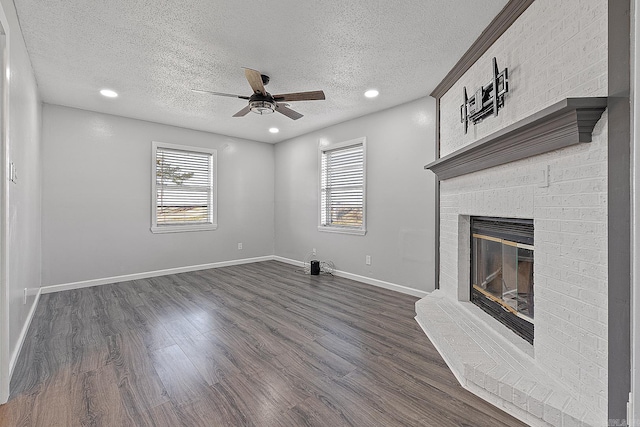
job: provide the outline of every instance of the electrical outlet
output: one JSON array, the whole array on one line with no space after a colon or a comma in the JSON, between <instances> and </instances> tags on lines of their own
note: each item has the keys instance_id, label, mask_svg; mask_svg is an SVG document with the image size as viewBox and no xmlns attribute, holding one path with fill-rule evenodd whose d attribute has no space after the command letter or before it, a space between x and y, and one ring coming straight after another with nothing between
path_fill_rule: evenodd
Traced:
<instances>
[{"instance_id":1,"label":"electrical outlet","mask_svg":"<svg viewBox=\"0 0 640 427\"><path fill-rule=\"evenodd\" d=\"M366 265L371 265L371 257L370 255L366 255L365 261Z\"/></svg>"},{"instance_id":2,"label":"electrical outlet","mask_svg":"<svg viewBox=\"0 0 640 427\"><path fill-rule=\"evenodd\" d=\"M241 243L238 243L238 250L242 250L243 248L243 243L239 242Z\"/></svg>"},{"instance_id":3,"label":"electrical outlet","mask_svg":"<svg viewBox=\"0 0 640 427\"><path fill-rule=\"evenodd\" d=\"M313 248L312 251L312 255L315 255L313 256L317 255L317 253L316 248Z\"/></svg>"}]
</instances>

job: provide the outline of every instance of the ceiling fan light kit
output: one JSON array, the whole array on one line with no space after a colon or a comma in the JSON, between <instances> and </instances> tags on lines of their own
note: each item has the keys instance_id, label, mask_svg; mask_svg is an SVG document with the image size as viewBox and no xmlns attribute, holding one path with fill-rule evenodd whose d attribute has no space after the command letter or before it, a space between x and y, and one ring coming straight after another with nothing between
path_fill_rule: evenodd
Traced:
<instances>
[{"instance_id":1,"label":"ceiling fan light kit","mask_svg":"<svg viewBox=\"0 0 640 427\"><path fill-rule=\"evenodd\" d=\"M196 89L191 90L198 93L205 93L218 96L233 97L248 100L248 105L232 116L235 117L242 117L251 111L257 114L262 115L270 114L274 112L280 113L294 120L300 119L303 115L289 108L289 104L286 102L317 100L324 100L325 96L323 91L314 91L291 93L286 94L272 95L265 90L264 86L269 83L270 78L253 69L245 68L245 76L254 92L250 97Z\"/></svg>"},{"instance_id":2,"label":"ceiling fan light kit","mask_svg":"<svg viewBox=\"0 0 640 427\"><path fill-rule=\"evenodd\" d=\"M260 115L269 114L273 113L276 109L276 104L267 100L259 100L255 101L250 101L249 107L252 112Z\"/></svg>"}]
</instances>

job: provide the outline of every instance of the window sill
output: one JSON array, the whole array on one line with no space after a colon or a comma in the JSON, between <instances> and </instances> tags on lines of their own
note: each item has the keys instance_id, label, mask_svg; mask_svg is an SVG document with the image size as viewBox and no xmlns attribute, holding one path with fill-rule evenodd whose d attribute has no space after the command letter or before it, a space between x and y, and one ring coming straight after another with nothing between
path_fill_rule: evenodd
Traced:
<instances>
[{"instance_id":1,"label":"window sill","mask_svg":"<svg viewBox=\"0 0 640 427\"><path fill-rule=\"evenodd\" d=\"M364 235L366 234L366 230L360 229L353 229L333 227L319 226L317 231L325 232L343 234L360 235Z\"/></svg>"},{"instance_id":2,"label":"window sill","mask_svg":"<svg viewBox=\"0 0 640 427\"><path fill-rule=\"evenodd\" d=\"M207 231L217 230L217 224L199 224L197 225L178 225L156 226L152 226L150 230L155 234L169 233L184 232Z\"/></svg>"}]
</instances>

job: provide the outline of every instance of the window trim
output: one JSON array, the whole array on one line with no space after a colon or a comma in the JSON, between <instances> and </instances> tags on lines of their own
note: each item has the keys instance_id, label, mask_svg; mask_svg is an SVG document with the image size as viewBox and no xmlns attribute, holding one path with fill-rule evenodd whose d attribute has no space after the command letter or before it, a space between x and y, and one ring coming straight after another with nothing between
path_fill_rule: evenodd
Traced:
<instances>
[{"instance_id":1,"label":"window trim","mask_svg":"<svg viewBox=\"0 0 640 427\"><path fill-rule=\"evenodd\" d=\"M366 225L367 179L367 151L366 136L342 142L324 144L320 143L318 147L318 231L341 234L361 235L365 235L367 231ZM362 226L358 228L329 226L322 225L322 157L324 152L344 148L351 146L362 144L363 154L363 201Z\"/></svg>"},{"instance_id":2,"label":"window trim","mask_svg":"<svg viewBox=\"0 0 640 427\"><path fill-rule=\"evenodd\" d=\"M182 232L209 231L217 229L217 204L218 200L217 181L217 150L208 148L167 143L156 141L152 141L151 172L151 181L152 185L151 192L151 225L150 229L152 233L169 233ZM211 164L212 190L211 195L212 199L211 214L211 222L204 224L176 225L164 225L158 226L157 221L157 178L156 161L158 148L206 154L211 155Z\"/></svg>"}]
</instances>

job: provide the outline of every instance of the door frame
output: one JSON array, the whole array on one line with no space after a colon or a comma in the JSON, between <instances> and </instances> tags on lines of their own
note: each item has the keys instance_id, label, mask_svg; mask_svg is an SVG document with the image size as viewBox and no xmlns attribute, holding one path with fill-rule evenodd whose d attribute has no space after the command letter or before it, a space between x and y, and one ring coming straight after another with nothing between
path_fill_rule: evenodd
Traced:
<instances>
[{"instance_id":1,"label":"door frame","mask_svg":"<svg viewBox=\"0 0 640 427\"><path fill-rule=\"evenodd\" d=\"M633 0L631 7L631 59L630 63L631 97L632 154L631 160L632 210L632 273L631 278L632 294L631 353L631 393L628 410L628 425L633 426L640 426L640 261L637 257L640 257L640 0Z\"/></svg>"},{"instance_id":2,"label":"door frame","mask_svg":"<svg viewBox=\"0 0 640 427\"><path fill-rule=\"evenodd\" d=\"M0 113L0 178L0 233L0 404L7 402L9 397L10 375L10 369L9 288L8 254L9 250L8 240L9 224L9 90L10 69L9 62L10 30L3 6L0 2L0 100L1 104Z\"/></svg>"}]
</instances>

